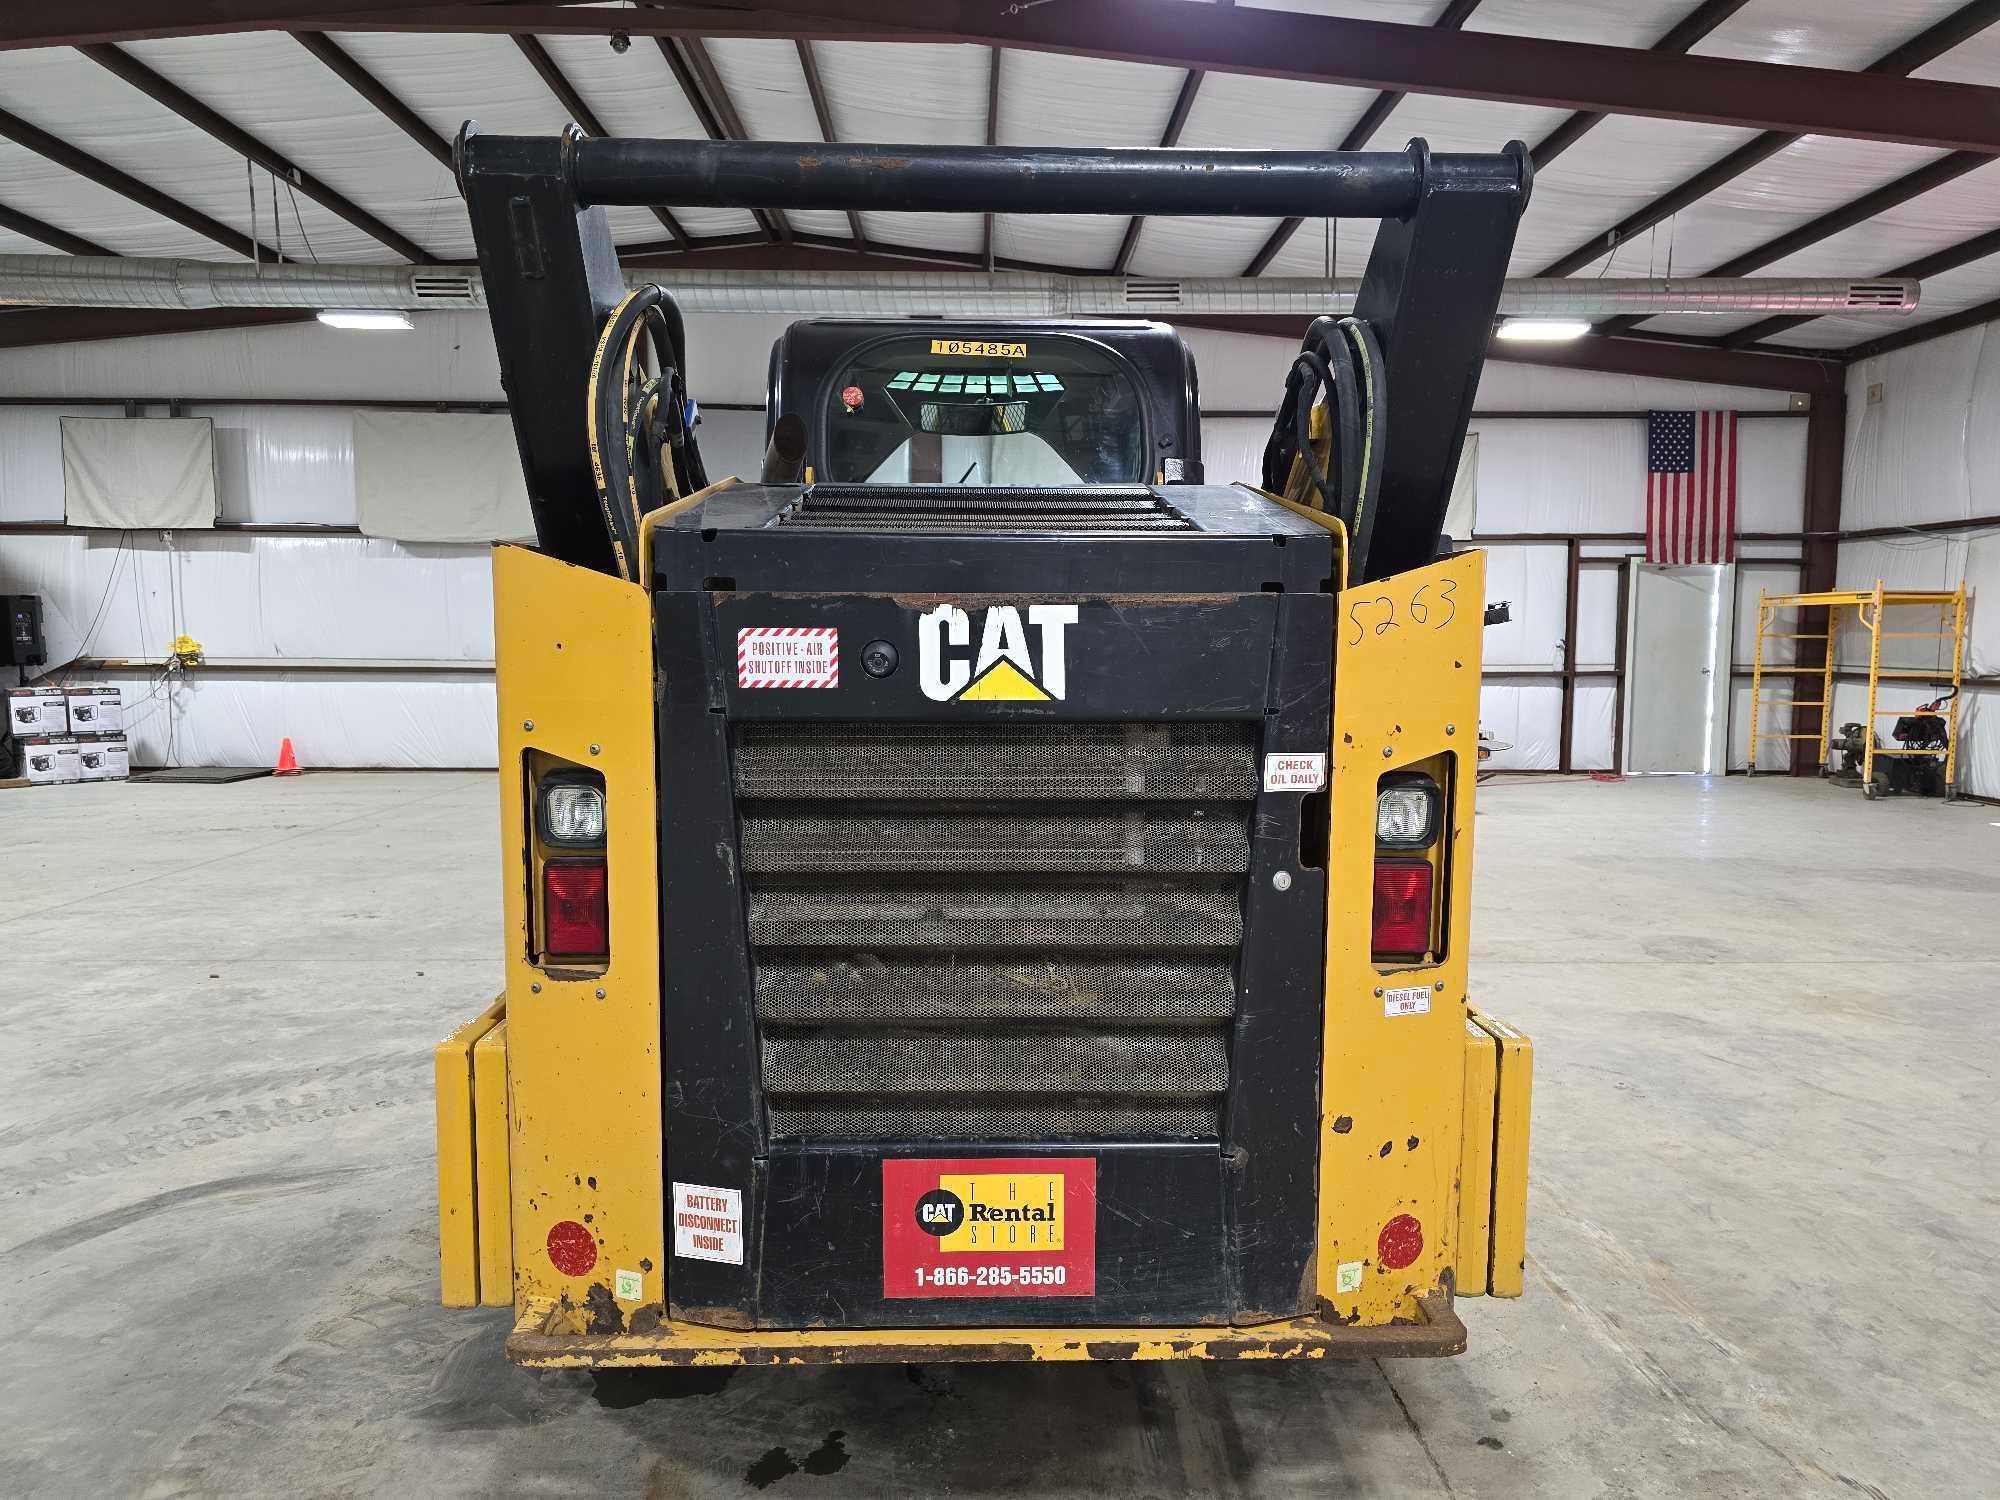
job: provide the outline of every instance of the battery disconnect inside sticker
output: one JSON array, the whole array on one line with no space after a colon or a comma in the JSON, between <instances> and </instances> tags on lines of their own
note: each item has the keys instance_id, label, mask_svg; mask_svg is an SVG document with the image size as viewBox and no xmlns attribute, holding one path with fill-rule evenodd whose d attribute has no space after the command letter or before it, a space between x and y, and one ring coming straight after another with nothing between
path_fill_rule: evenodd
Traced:
<instances>
[{"instance_id":1,"label":"battery disconnect inside sticker","mask_svg":"<svg viewBox=\"0 0 2000 1500\"><path fill-rule=\"evenodd\" d=\"M741 1190L675 1182L673 1186L673 1252L677 1257L741 1265L745 1259Z\"/></svg>"},{"instance_id":2,"label":"battery disconnect inside sticker","mask_svg":"<svg viewBox=\"0 0 2000 1500\"><path fill-rule=\"evenodd\" d=\"M1315 792L1324 786L1326 757L1324 753L1271 753L1264 757L1264 790L1271 792Z\"/></svg>"},{"instance_id":3,"label":"battery disconnect inside sticker","mask_svg":"<svg viewBox=\"0 0 2000 1500\"><path fill-rule=\"evenodd\" d=\"M1431 1010L1431 987L1424 985L1399 988L1388 988L1383 991L1385 1017L1393 1017L1426 1014Z\"/></svg>"},{"instance_id":4,"label":"battery disconnect inside sticker","mask_svg":"<svg viewBox=\"0 0 2000 1500\"><path fill-rule=\"evenodd\" d=\"M745 689L830 689L839 686L837 627L744 627L737 632L738 687Z\"/></svg>"}]
</instances>

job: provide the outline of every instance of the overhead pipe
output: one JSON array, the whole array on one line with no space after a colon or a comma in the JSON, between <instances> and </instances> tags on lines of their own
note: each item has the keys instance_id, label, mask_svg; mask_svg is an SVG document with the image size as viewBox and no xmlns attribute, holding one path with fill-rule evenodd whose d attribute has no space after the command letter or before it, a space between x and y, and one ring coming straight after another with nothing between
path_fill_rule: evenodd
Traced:
<instances>
[{"instance_id":1,"label":"overhead pipe","mask_svg":"<svg viewBox=\"0 0 2000 1500\"><path fill-rule=\"evenodd\" d=\"M935 271L713 271L673 264L625 269L629 285L665 284L684 313L743 313L880 318L912 316L1038 318L1100 316L1172 318L1177 315L1317 315L1349 312L1361 285L1358 277L1189 278ZM0 305L159 309L234 308L478 310L486 305L477 267L286 263L262 266L190 260L46 255L0 255ZM1675 315L1908 313L1919 304L1920 282L1910 278L1522 278L1506 281L1498 309L1502 316L1590 318Z\"/></svg>"}]
</instances>

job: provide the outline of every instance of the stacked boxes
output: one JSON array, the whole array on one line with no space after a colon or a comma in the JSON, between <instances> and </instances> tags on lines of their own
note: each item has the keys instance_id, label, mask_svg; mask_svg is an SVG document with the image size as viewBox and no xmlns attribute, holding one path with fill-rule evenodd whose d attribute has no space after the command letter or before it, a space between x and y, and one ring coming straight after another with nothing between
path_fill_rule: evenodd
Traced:
<instances>
[{"instance_id":1,"label":"stacked boxes","mask_svg":"<svg viewBox=\"0 0 2000 1500\"><path fill-rule=\"evenodd\" d=\"M7 691L5 736L13 746L14 774L36 784L127 778L129 771L129 750L124 728L121 692L117 686L74 685L67 687L22 687Z\"/></svg>"}]
</instances>

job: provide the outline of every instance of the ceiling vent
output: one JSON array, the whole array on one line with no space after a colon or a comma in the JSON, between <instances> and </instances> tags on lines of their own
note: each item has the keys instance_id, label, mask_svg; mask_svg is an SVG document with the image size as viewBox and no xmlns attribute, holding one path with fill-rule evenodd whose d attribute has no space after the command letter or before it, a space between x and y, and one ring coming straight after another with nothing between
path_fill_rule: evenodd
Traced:
<instances>
[{"instance_id":1,"label":"ceiling vent","mask_svg":"<svg viewBox=\"0 0 2000 1500\"><path fill-rule=\"evenodd\" d=\"M1850 283L1848 297L1849 306L1856 308L1899 309L1914 305L1911 282L1902 280L1881 280L1877 281L1857 281Z\"/></svg>"},{"instance_id":2,"label":"ceiling vent","mask_svg":"<svg viewBox=\"0 0 2000 1500\"><path fill-rule=\"evenodd\" d=\"M410 278L411 289L419 303L440 301L467 302L480 300L480 289L471 273L458 271L422 270L412 272Z\"/></svg>"},{"instance_id":3,"label":"ceiling vent","mask_svg":"<svg viewBox=\"0 0 2000 1500\"><path fill-rule=\"evenodd\" d=\"M1174 309L1181 307L1183 300L1182 284L1178 279L1164 278L1127 278L1123 283L1124 303L1128 308L1149 310Z\"/></svg>"}]
</instances>

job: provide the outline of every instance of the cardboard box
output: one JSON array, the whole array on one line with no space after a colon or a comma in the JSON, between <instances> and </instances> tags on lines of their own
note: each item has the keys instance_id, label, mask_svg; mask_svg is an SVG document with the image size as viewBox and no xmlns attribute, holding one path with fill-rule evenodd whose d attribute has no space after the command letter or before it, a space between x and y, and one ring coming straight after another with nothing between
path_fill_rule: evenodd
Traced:
<instances>
[{"instance_id":1,"label":"cardboard box","mask_svg":"<svg viewBox=\"0 0 2000 1500\"><path fill-rule=\"evenodd\" d=\"M91 735L106 736L122 734L125 728L123 717L121 689L115 685L72 685L66 689L69 734L80 736Z\"/></svg>"},{"instance_id":2,"label":"cardboard box","mask_svg":"<svg viewBox=\"0 0 2000 1500\"><path fill-rule=\"evenodd\" d=\"M125 735L115 735L96 738L79 738L77 742L80 779L84 781L123 780L129 778L129 746Z\"/></svg>"},{"instance_id":3,"label":"cardboard box","mask_svg":"<svg viewBox=\"0 0 2000 1500\"><path fill-rule=\"evenodd\" d=\"M7 719L6 733L15 739L66 735L69 728L66 693L60 687L8 689L6 696Z\"/></svg>"},{"instance_id":4,"label":"cardboard box","mask_svg":"<svg viewBox=\"0 0 2000 1500\"><path fill-rule=\"evenodd\" d=\"M51 784L75 782L81 779L80 750L75 741L67 738L39 738L17 741L18 773L34 784Z\"/></svg>"}]
</instances>

